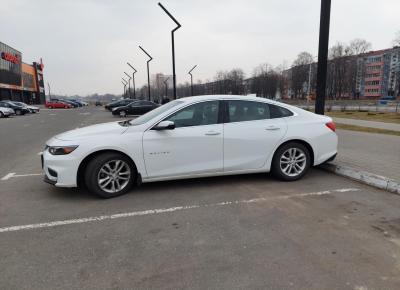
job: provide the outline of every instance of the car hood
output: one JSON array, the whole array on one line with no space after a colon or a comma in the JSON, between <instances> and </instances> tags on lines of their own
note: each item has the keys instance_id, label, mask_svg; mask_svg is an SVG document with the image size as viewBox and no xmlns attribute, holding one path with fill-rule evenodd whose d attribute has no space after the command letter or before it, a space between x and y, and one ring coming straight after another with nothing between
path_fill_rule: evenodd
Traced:
<instances>
[{"instance_id":1,"label":"car hood","mask_svg":"<svg viewBox=\"0 0 400 290\"><path fill-rule=\"evenodd\" d=\"M107 138L112 138L112 135L121 135L126 131L128 127L118 124L122 122L108 122L110 123L105 123L89 126L68 131L55 136L55 138L61 140L66 141L70 141L79 139L83 139L101 135Z\"/></svg>"}]
</instances>

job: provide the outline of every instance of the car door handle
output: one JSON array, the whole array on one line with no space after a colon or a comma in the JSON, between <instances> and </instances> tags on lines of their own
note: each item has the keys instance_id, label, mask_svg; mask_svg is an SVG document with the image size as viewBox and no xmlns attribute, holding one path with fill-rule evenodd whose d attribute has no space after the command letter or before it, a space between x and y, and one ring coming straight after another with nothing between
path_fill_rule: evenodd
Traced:
<instances>
[{"instance_id":1,"label":"car door handle","mask_svg":"<svg viewBox=\"0 0 400 290\"><path fill-rule=\"evenodd\" d=\"M280 127L274 126L269 126L264 130L272 131L276 130L280 130Z\"/></svg>"},{"instance_id":2,"label":"car door handle","mask_svg":"<svg viewBox=\"0 0 400 290\"><path fill-rule=\"evenodd\" d=\"M214 131L208 131L210 132L206 132L205 135L211 136L215 135L219 135L222 133Z\"/></svg>"}]
</instances>

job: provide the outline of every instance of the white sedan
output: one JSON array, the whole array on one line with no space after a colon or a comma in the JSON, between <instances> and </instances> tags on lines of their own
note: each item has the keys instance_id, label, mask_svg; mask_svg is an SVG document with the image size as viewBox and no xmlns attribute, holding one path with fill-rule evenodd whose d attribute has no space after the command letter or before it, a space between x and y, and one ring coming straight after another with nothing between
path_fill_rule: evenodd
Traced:
<instances>
[{"instance_id":1,"label":"white sedan","mask_svg":"<svg viewBox=\"0 0 400 290\"><path fill-rule=\"evenodd\" d=\"M294 181L304 176L310 167L332 160L336 156L338 139L335 130L335 126L331 118L319 115L285 104L261 98L245 96L203 96L183 98L168 103L136 119L95 125L66 132L54 137L47 142L42 157L42 163L45 174L45 181L60 187L75 187L85 184L90 191L102 197L108 198L127 193L134 184L166 180L264 172L271 172L277 177L286 181Z\"/></svg>"}]
</instances>

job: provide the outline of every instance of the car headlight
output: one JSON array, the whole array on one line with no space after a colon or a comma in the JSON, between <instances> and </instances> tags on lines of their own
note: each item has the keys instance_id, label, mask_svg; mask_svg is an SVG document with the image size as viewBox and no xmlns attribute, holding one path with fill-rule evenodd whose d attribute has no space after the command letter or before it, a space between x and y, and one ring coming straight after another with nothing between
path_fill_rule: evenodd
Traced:
<instances>
[{"instance_id":1,"label":"car headlight","mask_svg":"<svg viewBox=\"0 0 400 290\"><path fill-rule=\"evenodd\" d=\"M75 150L78 146L76 145L72 146L49 146L48 149L49 153L53 155L65 155L69 154Z\"/></svg>"}]
</instances>

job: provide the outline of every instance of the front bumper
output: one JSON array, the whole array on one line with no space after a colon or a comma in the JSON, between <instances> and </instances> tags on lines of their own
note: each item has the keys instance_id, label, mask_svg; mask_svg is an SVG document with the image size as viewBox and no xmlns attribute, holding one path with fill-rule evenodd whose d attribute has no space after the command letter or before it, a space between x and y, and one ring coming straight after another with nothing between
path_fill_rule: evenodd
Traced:
<instances>
[{"instance_id":1,"label":"front bumper","mask_svg":"<svg viewBox=\"0 0 400 290\"><path fill-rule=\"evenodd\" d=\"M77 174L80 162L80 160L74 152L67 155L53 155L49 153L47 149L42 152L41 158L42 166L44 173L44 181L48 183L52 184L58 187L77 187Z\"/></svg>"}]
</instances>

